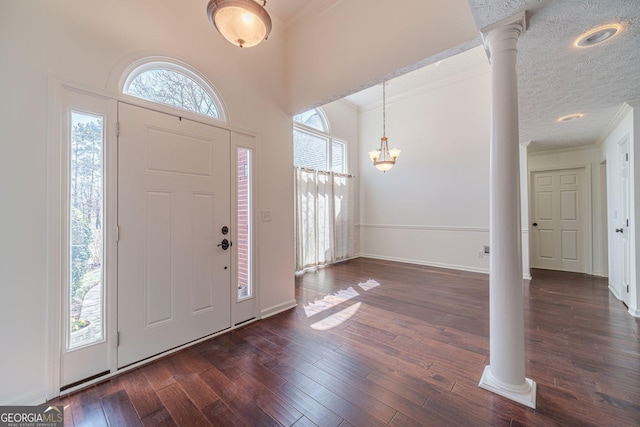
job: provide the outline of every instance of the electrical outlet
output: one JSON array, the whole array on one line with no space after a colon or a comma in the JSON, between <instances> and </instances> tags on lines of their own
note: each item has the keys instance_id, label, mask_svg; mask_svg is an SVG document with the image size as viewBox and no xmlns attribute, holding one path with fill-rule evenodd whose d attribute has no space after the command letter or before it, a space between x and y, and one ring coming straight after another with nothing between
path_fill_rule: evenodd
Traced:
<instances>
[{"instance_id":1,"label":"electrical outlet","mask_svg":"<svg viewBox=\"0 0 640 427\"><path fill-rule=\"evenodd\" d=\"M484 256L484 252L483 250L479 250L478 253L478 258L483 258Z\"/></svg>"}]
</instances>

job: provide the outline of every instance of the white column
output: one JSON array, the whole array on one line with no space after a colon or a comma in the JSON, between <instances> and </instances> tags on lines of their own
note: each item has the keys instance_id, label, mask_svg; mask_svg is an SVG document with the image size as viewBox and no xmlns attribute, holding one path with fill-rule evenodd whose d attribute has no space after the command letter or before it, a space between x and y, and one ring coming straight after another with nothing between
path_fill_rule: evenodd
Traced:
<instances>
[{"instance_id":1,"label":"white column","mask_svg":"<svg viewBox=\"0 0 640 427\"><path fill-rule=\"evenodd\" d=\"M491 109L490 183L490 363L486 368L478 386L535 409L535 382L525 377L523 283L521 238L518 101L516 63L518 38L526 28L525 13L501 21L482 31L485 47L490 57L491 65L492 104Z\"/></svg>"}]
</instances>

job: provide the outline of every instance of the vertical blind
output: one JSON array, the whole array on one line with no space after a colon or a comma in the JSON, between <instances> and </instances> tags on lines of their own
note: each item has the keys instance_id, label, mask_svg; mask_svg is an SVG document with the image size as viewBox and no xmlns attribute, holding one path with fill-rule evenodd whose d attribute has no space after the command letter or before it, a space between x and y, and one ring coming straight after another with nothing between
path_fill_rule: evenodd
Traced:
<instances>
[{"instance_id":1,"label":"vertical blind","mask_svg":"<svg viewBox=\"0 0 640 427\"><path fill-rule=\"evenodd\" d=\"M301 271L308 268L332 263L355 256L355 176L325 171L296 167L294 185L295 185L296 271Z\"/></svg>"}]
</instances>

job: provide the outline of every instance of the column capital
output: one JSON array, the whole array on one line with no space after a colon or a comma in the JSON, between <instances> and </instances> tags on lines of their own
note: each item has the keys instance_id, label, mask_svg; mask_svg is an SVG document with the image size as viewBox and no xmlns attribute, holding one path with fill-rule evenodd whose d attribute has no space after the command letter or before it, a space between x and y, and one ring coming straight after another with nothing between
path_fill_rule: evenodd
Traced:
<instances>
[{"instance_id":1,"label":"column capital","mask_svg":"<svg viewBox=\"0 0 640 427\"><path fill-rule=\"evenodd\" d=\"M488 58L491 59L491 49L494 39L498 37L502 38L504 36L516 39L526 31L528 23L527 18L526 11L521 12L496 22L480 30L485 50Z\"/></svg>"}]
</instances>

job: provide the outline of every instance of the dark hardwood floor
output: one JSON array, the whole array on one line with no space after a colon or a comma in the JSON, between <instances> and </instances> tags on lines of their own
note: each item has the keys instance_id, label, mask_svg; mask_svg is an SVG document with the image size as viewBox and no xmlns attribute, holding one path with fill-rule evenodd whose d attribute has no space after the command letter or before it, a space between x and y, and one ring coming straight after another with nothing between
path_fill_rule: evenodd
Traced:
<instances>
[{"instance_id":1,"label":"dark hardwood floor","mask_svg":"<svg viewBox=\"0 0 640 427\"><path fill-rule=\"evenodd\" d=\"M578 274L533 270L533 280L525 286L525 308L527 375L537 382L537 409L533 411L477 387L488 357L488 275L469 273L367 259L357 259L296 278L297 308L210 340L74 394L57 399L51 403L65 405L65 426L210 426L316 426L446 426L451 425L474 426L611 426L640 425L640 320L629 315L623 305L608 292L606 280Z\"/></svg>"}]
</instances>

